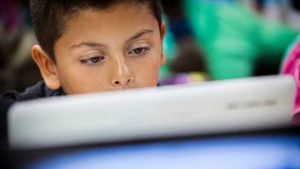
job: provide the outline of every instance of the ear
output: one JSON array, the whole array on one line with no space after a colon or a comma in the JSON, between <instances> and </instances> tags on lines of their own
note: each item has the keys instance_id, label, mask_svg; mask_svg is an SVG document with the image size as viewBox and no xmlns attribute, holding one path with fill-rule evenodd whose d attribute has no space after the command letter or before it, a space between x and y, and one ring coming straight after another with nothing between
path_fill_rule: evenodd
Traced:
<instances>
[{"instance_id":1,"label":"ear","mask_svg":"<svg viewBox=\"0 0 300 169\"><path fill-rule=\"evenodd\" d=\"M166 59L163 48L163 42L166 35L167 27L166 29L166 24L164 21L161 26L161 41L162 47L160 48L162 48L161 52L162 50L161 55L161 65L164 65L166 63Z\"/></svg>"},{"instance_id":2,"label":"ear","mask_svg":"<svg viewBox=\"0 0 300 169\"><path fill-rule=\"evenodd\" d=\"M53 90L59 89L61 86L57 72L57 69L55 64L53 61L39 45L34 45L32 48L32 57L35 62L38 66L43 79L46 84L47 87Z\"/></svg>"}]
</instances>

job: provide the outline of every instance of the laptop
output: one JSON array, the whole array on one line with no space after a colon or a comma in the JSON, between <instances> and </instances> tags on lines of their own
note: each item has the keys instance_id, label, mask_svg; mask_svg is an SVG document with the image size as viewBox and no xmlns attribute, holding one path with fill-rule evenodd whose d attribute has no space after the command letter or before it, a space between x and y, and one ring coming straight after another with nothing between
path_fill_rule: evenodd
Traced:
<instances>
[{"instance_id":1,"label":"laptop","mask_svg":"<svg viewBox=\"0 0 300 169\"><path fill-rule=\"evenodd\" d=\"M73 96L51 98L19 103L14 105L9 111L8 126L9 144L12 149L33 149L57 147L121 141L191 135L196 134L207 134L276 128L290 125L291 117L295 94L295 84L292 78L288 76L270 76L266 77L260 77L220 81L188 85L161 87L157 89L144 89Z\"/></svg>"},{"instance_id":2,"label":"laptop","mask_svg":"<svg viewBox=\"0 0 300 169\"><path fill-rule=\"evenodd\" d=\"M107 169L130 168L160 168L169 169L219 168L256 169L260 168L277 169L300 169L300 140L299 127L290 127L295 85L291 77L272 76L212 82L182 86L171 86L154 89L143 89L128 91L45 99L17 104L10 110L9 119L9 139L12 150L8 154L10 167L35 169L68 168L103 168Z\"/></svg>"}]
</instances>

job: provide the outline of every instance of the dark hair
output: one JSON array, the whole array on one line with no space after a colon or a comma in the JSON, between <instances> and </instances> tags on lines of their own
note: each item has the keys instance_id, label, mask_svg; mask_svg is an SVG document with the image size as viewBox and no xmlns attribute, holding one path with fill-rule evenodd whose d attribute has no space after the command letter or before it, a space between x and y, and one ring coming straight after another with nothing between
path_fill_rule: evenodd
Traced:
<instances>
[{"instance_id":1,"label":"dark hair","mask_svg":"<svg viewBox=\"0 0 300 169\"><path fill-rule=\"evenodd\" d=\"M105 9L110 7L118 3L135 3L138 5L147 6L151 12L157 20L160 26L162 22L162 14L160 0L69 0L30 0L30 6L33 25L36 37L38 42L47 54L55 61L55 56L54 45L63 33L64 26L69 17L75 13L83 9L94 8Z\"/></svg>"}]
</instances>

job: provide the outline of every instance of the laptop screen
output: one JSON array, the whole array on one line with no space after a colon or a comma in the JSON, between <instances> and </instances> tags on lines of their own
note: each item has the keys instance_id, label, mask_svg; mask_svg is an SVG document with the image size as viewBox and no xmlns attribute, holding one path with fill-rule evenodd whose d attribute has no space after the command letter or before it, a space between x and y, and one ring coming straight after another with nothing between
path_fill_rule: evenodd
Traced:
<instances>
[{"instance_id":1,"label":"laptop screen","mask_svg":"<svg viewBox=\"0 0 300 169\"><path fill-rule=\"evenodd\" d=\"M207 136L197 136L176 138L147 140L136 142L127 142L105 145L95 145L84 147L59 148L55 149L29 151L22 151L22 156L19 156L23 161L31 158L31 162L21 166L28 169L76 169L89 168L122 169L126 168L135 169L195 169L204 168L215 169L220 168L243 169L300 169L300 141L299 128L287 128L289 129L248 132ZM35 153L35 157L31 155Z\"/></svg>"}]
</instances>

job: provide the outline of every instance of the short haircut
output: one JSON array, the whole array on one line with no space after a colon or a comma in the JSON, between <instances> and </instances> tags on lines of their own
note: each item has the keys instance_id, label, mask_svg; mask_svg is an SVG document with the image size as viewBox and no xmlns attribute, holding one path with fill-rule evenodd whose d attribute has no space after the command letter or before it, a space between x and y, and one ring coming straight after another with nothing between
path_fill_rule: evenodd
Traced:
<instances>
[{"instance_id":1,"label":"short haircut","mask_svg":"<svg viewBox=\"0 0 300 169\"><path fill-rule=\"evenodd\" d=\"M63 33L65 24L72 15L81 10L92 8L101 9L106 9L118 3L134 3L138 5L146 6L157 20L159 25L159 29L162 22L162 16L161 5L160 0L69 0L30 0L30 6L33 26L37 40L39 44L48 55L55 61L55 56L54 45Z\"/></svg>"}]
</instances>

